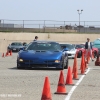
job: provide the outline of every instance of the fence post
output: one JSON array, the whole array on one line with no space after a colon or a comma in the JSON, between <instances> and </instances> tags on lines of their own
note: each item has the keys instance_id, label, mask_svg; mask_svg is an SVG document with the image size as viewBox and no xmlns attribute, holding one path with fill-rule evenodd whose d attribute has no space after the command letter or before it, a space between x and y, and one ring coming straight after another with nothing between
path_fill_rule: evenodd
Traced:
<instances>
[{"instance_id":1,"label":"fence post","mask_svg":"<svg viewBox=\"0 0 100 100\"><path fill-rule=\"evenodd\" d=\"M0 20L0 27L1 29L1 24L2 20Z\"/></svg>"},{"instance_id":2,"label":"fence post","mask_svg":"<svg viewBox=\"0 0 100 100\"><path fill-rule=\"evenodd\" d=\"M45 32L45 19L44 21L44 34Z\"/></svg>"},{"instance_id":3,"label":"fence post","mask_svg":"<svg viewBox=\"0 0 100 100\"><path fill-rule=\"evenodd\" d=\"M40 32L40 23L39 25L39 34Z\"/></svg>"},{"instance_id":4,"label":"fence post","mask_svg":"<svg viewBox=\"0 0 100 100\"><path fill-rule=\"evenodd\" d=\"M24 19L23 21L23 33L24 31Z\"/></svg>"},{"instance_id":5,"label":"fence post","mask_svg":"<svg viewBox=\"0 0 100 100\"><path fill-rule=\"evenodd\" d=\"M54 34L55 32L55 23L54 25Z\"/></svg>"},{"instance_id":6,"label":"fence post","mask_svg":"<svg viewBox=\"0 0 100 100\"><path fill-rule=\"evenodd\" d=\"M65 20L64 22L63 33L65 33Z\"/></svg>"},{"instance_id":7,"label":"fence post","mask_svg":"<svg viewBox=\"0 0 100 100\"><path fill-rule=\"evenodd\" d=\"M84 22L84 34L85 32L85 20Z\"/></svg>"},{"instance_id":8,"label":"fence post","mask_svg":"<svg viewBox=\"0 0 100 100\"><path fill-rule=\"evenodd\" d=\"M3 21L3 30L1 31L4 31L4 18ZM2 28L1 27L1 29L2 29Z\"/></svg>"}]
</instances>

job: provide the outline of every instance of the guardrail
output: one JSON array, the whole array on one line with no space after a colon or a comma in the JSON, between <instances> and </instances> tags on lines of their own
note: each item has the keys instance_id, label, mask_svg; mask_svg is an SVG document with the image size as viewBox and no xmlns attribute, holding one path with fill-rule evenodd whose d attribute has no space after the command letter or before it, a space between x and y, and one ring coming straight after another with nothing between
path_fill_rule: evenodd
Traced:
<instances>
[{"instance_id":1,"label":"guardrail","mask_svg":"<svg viewBox=\"0 0 100 100\"><path fill-rule=\"evenodd\" d=\"M72 33L70 32L79 33L100 33L100 21L80 21L80 27L79 25L79 21L63 21L47 20L13 20L1 19L0 22L0 31L3 32L31 32L38 33L36 32L41 33Z\"/></svg>"}]
</instances>

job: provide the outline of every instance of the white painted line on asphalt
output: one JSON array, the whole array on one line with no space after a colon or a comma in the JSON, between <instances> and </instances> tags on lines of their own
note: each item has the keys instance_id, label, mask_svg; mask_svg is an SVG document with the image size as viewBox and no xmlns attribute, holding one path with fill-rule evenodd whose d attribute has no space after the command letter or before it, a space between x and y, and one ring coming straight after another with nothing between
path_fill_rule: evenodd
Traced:
<instances>
[{"instance_id":1,"label":"white painted line on asphalt","mask_svg":"<svg viewBox=\"0 0 100 100\"><path fill-rule=\"evenodd\" d=\"M82 75L80 79L78 80L80 81L76 81L78 82L74 85L76 86L73 86L65 99L66 100L70 100L72 94L77 87L85 76L85 75ZM90 69L89 67L85 73L86 74L90 71Z\"/></svg>"}]
</instances>

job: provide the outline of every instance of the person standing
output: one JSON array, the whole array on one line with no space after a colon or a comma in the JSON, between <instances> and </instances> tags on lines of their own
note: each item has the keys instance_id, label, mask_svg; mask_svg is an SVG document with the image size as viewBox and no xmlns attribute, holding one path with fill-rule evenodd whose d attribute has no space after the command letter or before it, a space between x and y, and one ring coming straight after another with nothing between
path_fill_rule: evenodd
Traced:
<instances>
[{"instance_id":1,"label":"person standing","mask_svg":"<svg viewBox=\"0 0 100 100\"><path fill-rule=\"evenodd\" d=\"M39 40L38 39L38 36L35 36L34 42L35 41Z\"/></svg>"},{"instance_id":2,"label":"person standing","mask_svg":"<svg viewBox=\"0 0 100 100\"><path fill-rule=\"evenodd\" d=\"M89 52L90 54L91 60L94 61L94 59L92 57L92 43L91 43L89 38L87 38L87 42L85 44L85 51L86 49L85 59L88 55Z\"/></svg>"}]
</instances>

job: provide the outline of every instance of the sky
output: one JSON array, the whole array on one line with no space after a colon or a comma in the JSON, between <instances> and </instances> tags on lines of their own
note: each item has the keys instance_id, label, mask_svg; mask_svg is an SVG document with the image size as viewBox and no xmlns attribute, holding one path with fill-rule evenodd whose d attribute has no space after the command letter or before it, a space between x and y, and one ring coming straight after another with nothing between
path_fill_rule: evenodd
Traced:
<instances>
[{"instance_id":1,"label":"sky","mask_svg":"<svg viewBox=\"0 0 100 100\"><path fill-rule=\"evenodd\" d=\"M0 0L0 19L8 19L25 20L58 20L65 21L63 20L70 21L78 21L79 18L77 10L78 8L79 10L83 9L83 11L81 15L81 20L84 21L99 21L100 19L100 0Z\"/></svg>"},{"instance_id":2,"label":"sky","mask_svg":"<svg viewBox=\"0 0 100 100\"><path fill-rule=\"evenodd\" d=\"M80 16L80 20L83 21L100 21L100 0L0 0L0 19L4 19L17 20L49 20L66 21L79 21L79 15L77 11L79 8L79 10L83 9L83 11L81 15Z\"/></svg>"}]
</instances>

